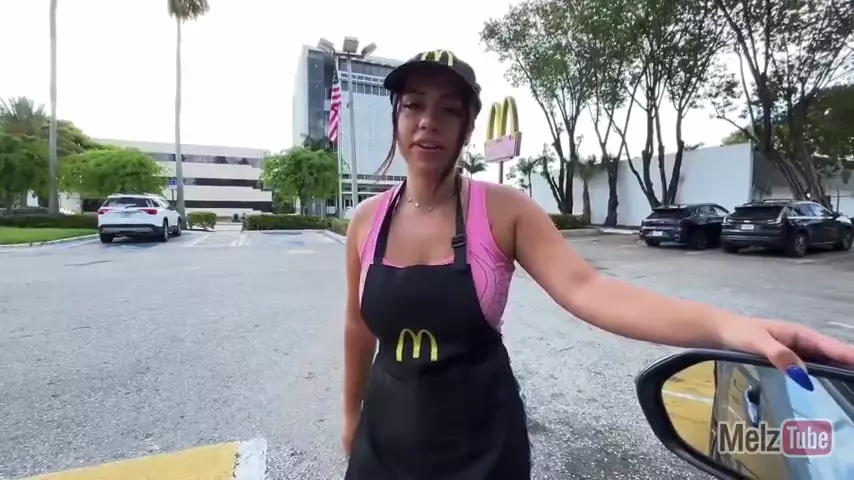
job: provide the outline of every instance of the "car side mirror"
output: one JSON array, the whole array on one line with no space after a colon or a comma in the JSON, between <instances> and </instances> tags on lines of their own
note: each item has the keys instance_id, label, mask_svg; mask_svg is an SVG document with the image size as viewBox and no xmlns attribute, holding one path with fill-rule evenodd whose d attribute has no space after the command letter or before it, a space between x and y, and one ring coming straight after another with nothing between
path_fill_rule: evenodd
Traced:
<instances>
[{"instance_id":1,"label":"car side mirror","mask_svg":"<svg viewBox=\"0 0 854 480\"><path fill-rule=\"evenodd\" d=\"M854 370L824 364L806 363L812 390L802 387L761 357L732 351L706 350L687 350L664 358L645 368L636 378L637 395L643 412L654 433L666 448L683 460L704 472L723 479L828 478L839 474L843 478L854 478L854 457L850 454L854 441Z\"/></svg>"}]
</instances>

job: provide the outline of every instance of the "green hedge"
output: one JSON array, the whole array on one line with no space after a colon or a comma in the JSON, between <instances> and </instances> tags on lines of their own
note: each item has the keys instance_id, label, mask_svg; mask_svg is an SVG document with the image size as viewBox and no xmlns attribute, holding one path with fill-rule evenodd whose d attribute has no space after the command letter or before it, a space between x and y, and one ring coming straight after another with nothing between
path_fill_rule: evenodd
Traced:
<instances>
[{"instance_id":1,"label":"green hedge","mask_svg":"<svg viewBox=\"0 0 854 480\"><path fill-rule=\"evenodd\" d=\"M558 230L568 230L585 228L589 227L589 223L583 220L580 216L563 214L549 214L550 217Z\"/></svg>"},{"instance_id":2,"label":"green hedge","mask_svg":"<svg viewBox=\"0 0 854 480\"><path fill-rule=\"evenodd\" d=\"M338 219L336 218L331 220L330 230L342 236L346 236L348 227L349 221L345 219Z\"/></svg>"},{"instance_id":3,"label":"green hedge","mask_svg":"<svg viewBox=\"0 0 854 480\"><path fill-rule=\"evenodd\" d=\"M326 218L297 215L261 214L247 216L244 225L244 230L295 230L330 229L330 219Z\"/></svg>"},{"instance_id":4,"label":"green hedge","mask_svg":"<svg viewBox=\"0 0 854 480\"><path fill-rule=\"evenodd\" d=\"M0 209L0 215L9 216L36 215L47 215L50 213L48 209L44 207L17 207L10 209L6 209L4 207Z\"/></svg>"},{"instance_id":5,"label":"green hedge","mask_svg":"<svg viewBox=\"0 0 854 480\"><path fill-rule=\"evenodd\" d=\"M187 219L186 223L188 228L192 228L195 226L210 230L214 229L217 221L217 216L214 212L198 211L187 213Z\"/></svg>"},{"instance_id":6,"label":"green hedge","mask_svg":"<svg viewBox=\"0 0 854 480\"><path fill-rule=\"evenodd\" d=\"M83 214L69 215L59 214L55 215L47 214L21 214L10 216L0 215L0 226L30 228L64 228L97 229L98 222L96 213L85 213Z\"/></svg>"}]
</instances>

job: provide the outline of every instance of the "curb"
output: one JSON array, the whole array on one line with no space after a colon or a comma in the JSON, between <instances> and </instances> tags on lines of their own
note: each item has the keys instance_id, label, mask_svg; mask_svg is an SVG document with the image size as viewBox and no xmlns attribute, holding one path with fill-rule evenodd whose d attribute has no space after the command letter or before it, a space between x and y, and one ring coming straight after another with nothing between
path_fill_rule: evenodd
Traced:
<instances>
[{"instance_id":1,"label":"curb","mask_svg":"<svg viewBox=\"0 0 854 480\"><path fill-rule=\"evenodd\" d=\"M612 228L601 228L598 229L600 233L605 234L614 235L612 234L621 235L638 235L640 231L636 230L632 230Z\"/></svg>"},{"instance_id":2,"label":"curb","mask_svg":"<svg viewBox=\"0 0 854 480\"><path fill-rule=\"evenodd\" d=\"M243 233L255 232L262 234L297 234L305 232L312 232L321 234L341 244L346 244L346 237L329 230L321 229L301 229L299 230L244 230Z\"/></svg>"},{"instance_id":3,"label":"curb","mask_svg":"<svg viewBox=\"0 0 854 480\"><path fill-rule=\"evenodd\" d=\"M639 232L632 230L617 229L611 228L582 228L584 229L560 230L561 233L564 238L596 236L601 235L637 235Z\"/></svg>"},{"instance_id":4,"label":"curb","mask_svg":"<svg viewBox=\"0 0 854 480\"><path fill-rule=\"evenodd\" d=\"M32 248L42 246L55 245L67 243L92 240L98 238L98 234L89 234L91 235L86 235L56 240L32 243L28 243L4 245L0 245L0 249L28 248Z\"/></svg>"},{"instance_id":5,"label":"curb","mask_svg":"<svg viewBox=\"0 0 854 480\"><path fill-rule=\"evenodd\" d=\"M331 239L343 245L344 244L346 243L346 237L339 234L335 232L327 230L322 230L321 233Z\"/></svg>"},{"instance_id":6,"label":"curb","mask_svg":"<svg viewBox=\"0 0 854 480\"><path fill-rule=\"evenodd\" d=\"M582 237L599 235L600 231L595 228L581 228L583 229L559 230L564 238L575 237Z\"/></svg>"}]
</instances>

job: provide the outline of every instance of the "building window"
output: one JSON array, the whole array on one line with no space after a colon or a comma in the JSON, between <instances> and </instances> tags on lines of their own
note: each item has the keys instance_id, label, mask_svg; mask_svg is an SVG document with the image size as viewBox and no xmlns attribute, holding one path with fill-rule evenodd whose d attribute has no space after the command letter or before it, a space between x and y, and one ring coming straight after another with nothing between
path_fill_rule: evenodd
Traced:
<instances>
[{"instance_id":1,"label":"building window","mask_svg":"<svg viewBox=\"0 0 854 480\"><path fill-rule=\"evenodd\" d=\"M263 158L234 157L201 155L182 155L183 161L185 163L229 164L230 165L248 165L259 169L263 163ZM152 153L147 154L158 161L167 162L174 162L175 154Z\"/></svg>"},{"instance_id":2,"label":"building window","mask_svg":"<svg viewBox=\"0 0 854 480\"><path fill-rule=\"evenodd\" d=\"M237 187L244 187L256 189L260 189L258 180L244 179L216 178L185 178L185 185L208 186Z\"/></svg>"},{"instance_id":3,"label":"building window","mask_svg":"<svg viewBox=\"0 0 854 480\"><path fill-rule=\"evenodd\" d=\"M272 212L272 202L254 201L215 200L185 200L185 207L190 208L205 209L205 208L228 209L251 209L266 212Z\"/></svg>"}]
</instances>

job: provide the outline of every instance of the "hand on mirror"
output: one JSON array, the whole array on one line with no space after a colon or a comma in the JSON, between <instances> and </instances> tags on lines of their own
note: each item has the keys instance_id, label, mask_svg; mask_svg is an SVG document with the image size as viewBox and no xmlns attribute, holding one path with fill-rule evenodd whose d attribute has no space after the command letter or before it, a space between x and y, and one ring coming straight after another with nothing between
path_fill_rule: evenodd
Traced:
<instances>
[{"instance_id":1,"label":"hand on mirror","mask_svg":"<svg viewBox=\"0 0 854 480\"><path fill-rule=\"evenodd\" d=\"M766 357L775 367L784 372L794 381L806 389L812 391L813 387L804 367L804 360L824 363L837 364L848 367L854 367L854 345L848 344L822 334L806 326L793 323L746 317L739 317L736 322L728 322L722 325L721 334L725 348L756 354Z\"/></svg>"}]
</instances>

